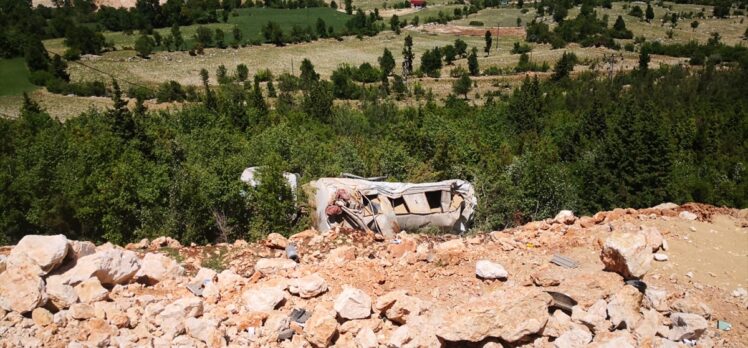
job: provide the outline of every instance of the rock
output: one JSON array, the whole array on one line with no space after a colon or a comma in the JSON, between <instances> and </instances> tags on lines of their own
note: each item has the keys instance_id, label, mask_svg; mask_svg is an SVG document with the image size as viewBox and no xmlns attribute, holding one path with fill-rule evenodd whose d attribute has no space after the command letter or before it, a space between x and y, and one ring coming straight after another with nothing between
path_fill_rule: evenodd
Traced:
<instances>
[{"instance_id":1,"label":"rock","mask_svg":"<svg viewBox=\"0 0 748 348\"><path fill-rule=\"evenodd\" d=\"M185 319L198 317L202 315L204 308L202 300L196 297L186 297L175 301L163 308L158 314L156 320L164 332L164 335L168 337L174 337L184 332L185 328ZM149 310L147 306L146 311L146 315L148 314ZM156 308L153 312L159 312Z\"/></svg>"},{"instance_id":2,"label":"rock","mask_svg":"<svg viewBox=\"0 0 748 348\"><path fill-rule=\"evenodd\" d=\"M362 290L350 287L345 287L343 291L338 295L334 303L334 308L340 317L347 319L362 319L370 317L372 307L371 298L364 292Z\"/></svg>"},{"instance_id":3,"label":"rock","mask_svg":"<svg viewBox=\"0 0 748 348\"><path fill-rule=\"evenodd\" d=\"M392 333L388 342L388 347L403 347L407 344L412 341L410 329L407 325L403 325L395 329L393 333Z\"/></svg>"},{"instance_id":4,"label":"rock","mask_svg":"<svg viewBox=\"0 0 748 348\"><path fill-rule=\"evenodd\" d=\"M99 318L93 318L86 323L86 327L89 334L85 345L97 347L104 347L109 345L111 341L111 338L117 335L118 331L116 327Z\"/></svg>"},{"instance_id":5,"label":"rock","mask_svg":"<svg viewBox=\"0 0 748 348\"><path fill-rule=\"evenodd\" d=\"M669 210L676 209L680 206L676 204L671 202L665 202L667 203L662 203L651 208L651 209L660 210Z\"/></svg>"},{"instance_id":6,"label":"rock","mask_svg":"<svg viewBox=\"0 0 748 348\"><path fill-rule=\"evenodd\" d=\"M367 327L365 327L358 331L355 337L355 341L358 348L378 348L378 340L376 335L372 329Z\"/></svg>"},{"instance_id":7,"label":"rock","mask_svg":"<svg viewBox=\"0 0 748 348\"><path fill-rule=\"evenodd\" d=\"M105 300L108 295L108 290L103 287L97 277L93 277L79 284L74 287L77 296L82 303L91 303Z\"/></svg>"},{"instance_id":8,"label":"rock","mask_svg":"<svg viewBox=\"0 0 748 348\"><path fill-rule=\"evenodd\" d=\"M630 333L626 331L614 331L612 332L606 332L599 334L595 336L594 341L587 347L594 348L636 348L636 342Z\"/></svg>"},{"instance_id":9,"label":"rock","mask_svg":"<svg viewBox=\"0 0 748 348\"><path fill-rule=\"evenodd\" d=\"M267 237L264 243L264 245L271 248L280 249L284 249L288 246L288 241L285 237L278 233L270 233Z\"/></svg>"},{"instance_id":10,"label":"rock","mask_svg":"<svg viewBox=\"0 0 748 348\"><path fill-rule=\"evenodd\" d=\"M422 301L419 298L411 296L404 290L395 290L384 295L378 298L375 304L375 310L383 314L389 320L399 324L405 324L410 316L417 316L421 314L425 308Z\"/></svg>"},{"instance_id":11,"label":"rock","mask_svg":"<svg viewBox=\"0 0 748 348\"><path fill-rule=\"evenodd\" d=\"M145 239L141 239L138 243L128 243L125 247L125 249L130 250L137 250L146 249L148 248L150 244L148 238L143 238Z\"/></svg>"},{"instance_id":12,"label":"rock","mask_svg":"<svg viewBox=\"0 0 748 348\"><path fill-rule=\"evenodd\" d=\"M338 322L336 320L336 311L323 304L319 304L314 308L312 316L306 321L304 328L304 338L316 347L328 347L337 333Z\"/></svg>"},{"instance_id":13,"label":"rock","mask_svg":"<svg viewBox=\"0 0 748 348\"><path fill-rule=\"evenodd\" d=\"M644 302L648 308L654 309L660 312L664 312L669 311L667 300L667 293L665 290L652 287L649 285L645 291L644 299L646 300Z\"/></svg>"},{"instance_id":14,"label":"rock","mask_svg":"<svg viewBox=\"0 0 748 348\"><path fill-rule=\"evenodd\" d=\"M641 306L643 295L634 286L626 285L613 296L607 306L607 312L614 327L619 328L624 327L630 330L633 330L641 317L639 310Z\"/></svg>"},{"instance_id":15,"label":"rock","mask_svg":"<svg viewBox=\"0 0 748 348\"><path fill-rule=\"evenodd\" d=\"M652 259L651 250L648 246L645 235L641 233L636 233L626 232L618 230L613 232L605 241L600 257L605 266L605 270L615 272L626 278L639 278L645 275L650 268Z\"/></svg>"},{"instance_id":16,"label":"rock","mask_svg":"<svg viewBox=\"0 0 748 348\"><path fill-rule=\"evenodd\" d=\"M219 347L226 344L220 341L224 339L218 330L219 323L214 320L211 320L203 318L187 318L185 321L185 328L188 335L209 345L209 347Z\"/></svg>"},{"instance_id":17,"label":"rock","mask_svg":"<svg viewBox=\"0 0 748 348\"><path fill-rule=\"evenodd\" d=\"M85 320L93 318L95 315L94 307L88 304L80 303L76 303L71 306L69 310L69 314L71 318L79 320Z\"/></svg>"},{"instance_id":18,"label":"rock","mask_svg":"<svg viewBox=\"0 0 748 348\"><path fill-rule=\"evenodd\" d=\"M256 263L254 267L255 271L263 272L261 273L266 274L273 274L278 273L283 271L287 271L296 269L299 265L294 261L289 259L283 258L260 258Z\"/></svg>"},{"instance_id":19,"label":"rock","mask_svg":"<svg viewBox=\"0 0 748 348\"><path fill-rule=\"evenodd\" d=\"M49 310L42 308L37 308L32 311L31 317L34 323L39 326L44 327L52 324L54 320L53 315Z\"/></svg>"},{"instance_id":20,"label":"rock","mask_svg":"<svg viewBox=\"0 0 748 348\"><path fill-rule=\"evenodd\" d=\"M556 269L549 268L546 268L533 272L530 276L533 282L537 286L546 287L557 286L561 284L562 278L562 274Z\"/></svg>"},{"instance_id":21,"label":"rock","mask_svg":"<svg viewBox=\"0 0 748 348\"><path fill-rule=\"evenodd\" d=\"M166 247L174 249L181 248L182 246L180 242L170 237L163 236L155 239L150 243L150 248L153 249L159 249L163 247Z\"/></svg>"},{"instance_id":22,"label":"rock","mask_svg":"<svg viewBox=\"0 0 748 348\"><path fill-rule=\"evenodd\" d=\"M19 313L27 313L32 311L36 308L43 305L47 302L47 297L44 291L44 282L39 275L39 267L34 264L23 264L19 265L12 265L4 272L0 274L0 307L5 307Z\"/></svg>"},{"instance_id":23,"label":"rock","mask_svg":"<svg viewBox=\"0 0 748 348\"><path fill-rule=\"evenodd\" d=\"M672 326L668 334L668 338L673 341L680 341L684 339L697 340L705 332L708 326L708 322L701 316L696 314L675 312L670 315L670 319L672 323Z\"/></svg>"},{"instance_id":24,"label":"rock","mask_svg":"<svg viewBox=\"0 0 748 348\"><path fill-rule=\"evenodd\" d=\"M292 281L289 286L289 291L293 294L298 294L299 297L304 298L310 298L315 297L327 291L328 290L328 286L324 278L322 278L317 272L312 274Z\"/></svg>"},{"instance_id":25,"label":"rock","mask_svg":"<svg viewBox=\"0 0 748 348\"><path fill-rule=\"evenodd\" d=\"M66 261L70 260L75 261L85 256L91 255L96 252L96 247L94 243L87 241L80 241L68 240L69 250L67 255Z\"/></svg>"},{"instance_id":26,"label":"rock","mask_svg":"<svg viewBox=\"0 0 748 348\"><path fill-rule=\"evenodd\" d=\"M535 335L543 329L549 319L548 308L552 301L550 295L535 288L516 288L507 290L500 290L490 294L471 299L467 304L453 306L436 329L436 335L445 340L454 342L463 341L479 342L488 337L500 338L509 343L516 342L527 336Z\"/></svg>"},{"instance_id":27,"label":"rock","mask_svg":"<svg viewBox=\"0 0 748 348\"><path fill-rule=\"evenodd\" d=\"M651 249L653 253L659 250L663 243L664 238L657 228L653 227L641 227L641 231L646 237L647 244Z\"/></svg>"},{"instance_id":28,"label":"rock","mask_svg":"<svg viewBox=\"0 0 748 348\"><path fill-rule=\"evenodd\" d=\"M435 255L438 260L448 265L454 265L458 264L462 261L465 254L466 247L464 243L461 238L458 238L435 245L434 250Z\"/></svg>"},{"instance_id":29,"label":"rock","mask_svg":"<svg viewBox=\"0 0 748 348\"><path fill-rule=\"evenodd\" d=\"M476 276L483 279L505 279L509 276L507 272L502 265L492 262L488 260L479 260L476 264Z\"/></svg>"},{"instance_id":30,"label":"rock","mask_svg":"<svg viewBox=\"0 0 748 348\"><path fill-rule=\"evenodd\" d=\"M191 279L190 283L196 283L203 284L207 281L213 281L217 280L217 272L209 268L200 268L196 275Z\"/></svg>"},{"instance_id":31,"label":"rock","mask_svg":"<svg viewBox=\"0 0 748 348\"><path fill-rule=\"evenodd\" d=\"M63 262L68 250L68 239L63 235L44 236L42 235L25 235L12 250L9 257L11 260L21 255L25 255L35 263L42 270L44 274L48 273Z\"/></svg>"},{"instance_id":32,"label":"rock","mask_svg":"<svg viewBox=\"0 0 748 348\"><path fill-rule=\"evenodd\" d=\"M637 325L634 331L636 338L640 345L644 342L654 342L655 337L657 333L660 329L660 316L658 312L654 309L650 309L642 312L643 316Z\"/></svg>"},{"instance_id":33,"label":"rock","mask_svg":"<svg viewBox=\"0 0 748 348\"><path fill-rule=\"evenodd\" d=\"M561 310L554 310L542 332L542 336L552 337L556 338L569 331L577 329L589 331L586 326L575 322L565 313ZM579 306L575 306L574 310L578 311L575 309Z\"/></svg>"},{"instance_id":34,"label":"rock","mask_svg":"<svg viewBox=\"0 0 748 348\"><path fill-rule=\"evenodd\" d=\"M261 288L253 288L248 290L243 293L242 297L245 308L250 311L264 312L268 312L273 310L285 299L283 290L277 287L263 287Z\"/></svg>"},{"instance_id":35,"label":"rock","mask_svg":"<svg viewBox=\"0 0 748 348\"><path fill-rule=\"evenodd\" d=\"M58 309L64 309L68 308L77 302L78 302L78 296L75 290L72 286L64 284L60 275L54 275L56 276L51 276L46 279L46 284L45 291L51 303Z\"/></svg>"},{"instance_id":36,"label":"rock","mask_svg":"<svg viewBox=\"0 0 748 348\"><path fill-rule=\"evenodd\" d=\"M567 348L586 347L592 340L592 334L588 331L580 329L573 329L564 333L556 339L553 343L554 347L561 348Z\"/></svg>"},{"instance_id":37,"label":"rock","mask_svg":"<svg viewBox=\"0 0 748 348\"><path fill-rule=\"evenodd\" d=\"M73 268L63 273L61 278L63 283L69 285L75 285L92 277L97 277L102 284L107 285L125 284L133 278L140 268L140 263L137 256L134 252L120 249L110 249L96 252L95 254L85 256L79 259Z\"/></svg>"},{"instance_id":38,"label":"rock","mask_svg":"<svg viewBox=\"0 0 748 348\"><path fill-rule=\"evenodd\" d=\"M689 211L682 211L679 213L679 217L686 220L693 221L697 219L698 217L697 215Z\"/></svg>"},{"instance_id":39,"label":"rock","mask_svg":"<svg viewBox=\"0 0 748 348\"><path fill-rule=\"evenodd\" d=\"M356 256L356 251L355 247L351 246L341 246L330 251L326 259L326 262L334 266L342 267L349 262L355 260Z\"/></svg>"},{"instance_id":40,"label":"rock","mask_svg":"<svg viewBox=\"0 0 748 348\"><path fill-rule=\"evenodd\" d=\"M748 291L744 288L737 288L731 293L733 297L735 297L740 298L748 296Z\"/></svg>"},{"instance_id":41,"label":"rock","mask_svg":"<svg viewBox=\"0 0 748 348\"><path fill-rule=\"evenodd\" d=\"M184 272L183 268L174 260L162 254L154 253L147 253L140 263L140 268L136 274L135 278L149 285L153 285L168 278L171 278L182 275Z\"/></svg>"},{"instance_id":42,"label":"rock","mask_svg":"<svg viewBox=\"0 0 748 348\"><path fill-rule=\"evenodd\" d=\"M653 259L660 262L667 261L668 259L668 255L660 253L657 253L653 254Z\"/></svg>"},{"instance_id":43,"label":"rock","mask_svg":"<svg viewBox=\"0 0 748 348\"><path fill-rule=\"evenodd\" d=\"M597 328L603 325L607 317L607 309L608 303L603 299L599 299L585 311L579 306L574 306L572 309L572 319L585 325L591 328Z\"/></svg>"},{"instance_id":44,"label":"rock","mask_svg":"<svg viewBox=\"0 0 748 348\"><path fill-rule=\"evenodd\" d=\"M225 292L234 290L238 290L239 287L245 283L245 279L238 275L234 272L230 270L225 270L217 275L217 283L218 287L221 292Z\"/></svg>"},{"instance_id":45,"label":"rock","mask_svg":"<svg viewBox=\"0 0 748 348\"><path fill-rule=\"evenodd\" d=\"M0 255L0 273L4 272L6 269L7 260L6 256L2 255Z\"/></svg>"},{"instance_id":46,"label":"rock","mask_svg":"<svg viewBox=\"0 0 748 348\"><path fill-rule=\"evenodd\" d=\"M670 307L673 312L678 312L696 314L708 319L711 318L712 310L709 306L698 299L691 296L687 296L687 297L676 300L672 303Z\"/></svg>"},{"instance_id":47,"label":"rock","mask_svg":"<svg viewBox=\"0 0 748 348\"><path fill-rule=\"evenodd\" d=\"M553 220L554 223L569 225L573 225L577 218L572 211L568 210L561 210L555 217Z\"/></svg>"}]
</instances>

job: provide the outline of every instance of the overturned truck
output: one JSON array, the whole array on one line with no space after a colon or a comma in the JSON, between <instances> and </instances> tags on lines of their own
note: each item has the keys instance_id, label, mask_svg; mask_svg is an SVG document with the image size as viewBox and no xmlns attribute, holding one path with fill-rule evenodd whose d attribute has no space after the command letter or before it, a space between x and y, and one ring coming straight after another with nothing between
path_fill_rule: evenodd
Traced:
<instances>
[{"instance_id":1,"label":"overturned truck","mask_svg":"<svg viewBox=\"0 0 748 348\"><path fill-rule=\"evenodd\" d=\"M473 187L469 182L462 180L448 180L431 183L395 183L346 178L321 178L305 185L313 222L319 231L324 232L337 226L373 231L389 237L401 230L415 230L428 227L435 227L447 232L460 233L466 231L471 222L477 202Z\"/></svg>"}]
</instances>

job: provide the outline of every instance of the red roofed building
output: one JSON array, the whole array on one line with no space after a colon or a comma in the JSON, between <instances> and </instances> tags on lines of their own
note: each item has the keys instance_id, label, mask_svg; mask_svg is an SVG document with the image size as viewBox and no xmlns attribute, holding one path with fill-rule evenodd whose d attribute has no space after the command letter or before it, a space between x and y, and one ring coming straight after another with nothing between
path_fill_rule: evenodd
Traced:
<instances>
[{"instance_id":1,"label":"red roofed building","mask_svg":"<svg viewBox=\"0 0 748 348\"><path fill-rule=\"evenodd\" d=\"M410 4L412 8L421 8L426 7L426 1L424 0L410 0Z\"/></svg>"}]
</instances>

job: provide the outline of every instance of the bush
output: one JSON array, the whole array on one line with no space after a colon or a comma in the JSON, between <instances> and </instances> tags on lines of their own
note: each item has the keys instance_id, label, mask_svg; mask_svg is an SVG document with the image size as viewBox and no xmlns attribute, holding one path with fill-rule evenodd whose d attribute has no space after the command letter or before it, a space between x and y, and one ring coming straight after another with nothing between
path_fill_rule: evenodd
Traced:
<instances>
[{"instance_id":1,"label":"bush","mask_svg":"<svg viewBox=\"0 0 748 348\"><path fill-rule=\"evenodd\" d=\"M169 81L161 84L158 89L156 93L156 98L159 103L167 102L171 102L175 101L180 102L186 99L187 96L181 85L175 81Z\"/></svg>"},{"instance_id":2,"label":"bush","mask_svg":"<svg viewBox=\"0 0 748 348\"><path fill-rule=\"evenodd\" d=\"M469 24L469 26L476 26L480 27L484 26L484 23L481 21L470 21Z\"/></svg>"},{"instance_id":3,"label":"bush","mask_svg":"<svg viewBox=\"0 0 748 348\"><path fill-rule=\"evenodd\" d=\"M29 77L29 81L33 84L39 86L45 86L49 80L50 80L55 78L53 74L47 71L43 70L40 70L31 72Z\"/></svg>"},{"instance_id":4,"label":"bush","mask_svg":"<svg viewBox=\"0 0 748 348\"><path fill-rule=\"evenodd\" d=\"M265 82L270 81L273 79L273 75L271 71L269 69L265 69L263 70L258 70L255 75L255 79L260 82Z\"/></svg>"}]
</instances>

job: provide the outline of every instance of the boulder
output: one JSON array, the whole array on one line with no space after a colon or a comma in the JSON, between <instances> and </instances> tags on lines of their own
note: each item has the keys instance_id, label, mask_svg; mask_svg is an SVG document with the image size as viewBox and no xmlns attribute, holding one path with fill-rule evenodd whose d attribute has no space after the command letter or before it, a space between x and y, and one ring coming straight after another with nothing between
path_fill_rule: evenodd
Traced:
<instances>
[{"instance_id":1,"label":"boulder","mask_svg":"<svg viewBox=\"0 0 748 348\"><path fill-rule=\"evenodd\" d=\"M455 265L460 263L463 259L465 255L466 248L465 244L461 238L455 239L443 242L434 246L434 251L436 258L440 261L449 265Z\"/></svg>"},{"instance_id":2,"label":"boulder","mask_svg":"<svg viewBox=\"0 0 748 348\"><path fill-rule=\"evenodd\" d=\"M680 341L684 339L697 340L705 332L708 326L708 322L701 316L696 314L675 312L670 315L670 319L672 323L672 326L668 334L668 339L675 341Z\"/></svg>"},{"instance_id":3,"label":"boulder","mask_svg":"<svg viewBox=\"0 0 748 348\"><path fill-rule=\"evenodd\" d=\"M134 252L121 249L109 249L96 252L95 254L85 256L79 259L74 267L61 275L63 283L69 285L75 285L92 277L97 277L102 284L107 285L125 284L131 281L140 268L140 263L137 256Z\"/></svg>"},{"instance_id":4,"label":"boulder","mask_svg":"<svg viewBox=\"0 0 748 348\"><path fill-rule=\"evenodd\" d=\"M41 306L47 302L47 297L44 288L44 282L39 273L39 267L31 264L23 264L19 265L12 265L4 272L0 274L0 307L4 307L19 313L28 313Z\"/></svg>"},{"instance_id":5,"label":"boulder","mask_svg":"<svg viewBox=\"0 0 748 348\"><path fill-rule=\"evenodd\" d=\"M641 231L646 237L647 244L651 249L653 253L659 250L663 244L664 238L658 229L654 227L645 227L641 227Z\"/></svg>"},{"instance_id":6,"label":"boulder","mask_svg":"<svg viewBox=\"0 0 748 348\"><path fill-rule=\"evenodd\" d=\"M146 238L142 238L139 242L135 243L128 243L125 247L125 249L130 250L134 250L147 249L149 246L149 240Z\"/></svg>"},{"instance_id":7,"label":"boulder","mask_svg":"<svg viewBox=\"0 0 748 348\"><path fill-rule=\"evenodd\" d=\"M62 277L58 275L47 277L46 282L45 291L51 303L58 309L66 309L78 302L78 296L75 290L72 286L63 283Z\"/></svg>"},{"instance_id":8,"label":"boulder","mask_svg":"<svg viewBox=\"0 0 748 348\"><path fill-rule=\"evenodd\" d=\"M253 288L245 291L242 295L243 302L245 307L248 311L267 312L274 310L285 298L283 290L277 287L263 287L259 288Z\"/></svg>"},{"instance_id":9,"label":"boulder","mask_svg":"<svg viewBox=\"0 0 748 348\"><path fill-rule=\"evenodd\" d=\"M173 338L185 331L185 320L189 318L193 318L202 316L204 308L202 300L196 297L186 297L175 301L165 307L160 311L154 321L159 323L162 330L166 338ZM145 312L149 312L148 307ZM158 312L157 308L154 312Z\"/></svg>"},{"instance_id":10,"label":"boulder","mask_svg":"<svg viewBox=\"0 0 748 348\"><path fill-rule=\"evenodd\" d=\"M509 343L517 342L526 337L539 333L545 326L549 318L548 307L552 301L550 295L535 288L513 288L506 290L500 290L490 294L471 299L468 303L453 306L436 329L436 335L447 341L457 342L462 341L479 342L489 337L500 338Z\"/></svg>"},{"instance_id":11,"label":"boulder","mask_svg":"<svg viewBox=\"0 0 748 348\"><path fill-rule=\"evenodd\" d=\"M6 256L2 255L0 255L0 273L4 272L6 268L7 259Z\"/></svg>"},{"instance_id":12,"label":"boulder","mask_svg":"<svg viewBox=\"0 0 748 348\"><path fill-rule=\"evenodd\" d=\"M634 330L635 335L640 345L644 342L654 342L657 332L660 331L660 315L657 311L653 309L642 311L642 318L639 322Z\"/></svg>"},{"instance_id":13,"label":"boulder","mask_svg":"<svg viewBox=\"0 0 748 348\"><path fill-rule=\"evenodd\" d=\"M217 321L203 318L187 318L185 321L185 325L186 333L190 336L201 341L211 347L221 347L226 345L225 339L218 328L219 324Z\"/></svg>"},{"instance_id":14,"label":"boulder","mask_svg":"<svg viewBox=\"0 0 748 348\"><path fill-rule=\"evenodd\" d=\"M689 211L682 211L679 213L679 217L686 220L693 221L697 219L698 217L697 215Z\"/></svg>"},{"instance_id":15,"label":"boulder","mask_svg":"<svg viewBox=\"0 0 748 348\"><path fill-rule=\"evenodd\" d=\"M355 341L358 348L378 348L378 340L376 335L372 329L368 327L365 327L358 331L358 332L355 336Z\"/></svg>"},{"instance_id":16,"label":"boulder","mask_svg":"<svg viewBox=\"0 0 748 348\"><path fill-rule=\"evenodd\" d=\"M166 247L174 249L181 248L182 246L180 242L170 237L162 236L153 240L150 244L150 249L159 249L163 247Z\"/></svg>"},{"instance_id":17,"label":"boulder","mask_svg":"<svg viewBox=\"0 0 748 348\"><path fill-rule=\"evenodd\" d=\"M568 331L559 336L553 343L554 347L561 348L577 348L586 347L592 340L592 334L587 330L577 328Z\"/></svg>"},{"instance_id":18,"label":"boulder","mask_svg":"<svg viewBox=\"0 0 748 348\"><path fill-rule=\"evenodd\" d=\"M606 332L596 335L592 343L587 347L594 348L633 348L637 347L636 341L631 334L627 331L622 331L618 330L620 331Z\"/></svg>"},{"instance_id":19,"label":"boulder","mask_svg":"<svg viewBox=\"0 0 748 348\"><path fill-rule=\"evenodd\" d=\"M85 320L93 318L95 316L95 312L94 307L88 304L80 303L76 303L71 306L68 312L71 318L78 320Z\"/></svg>"},{"instance_id":20,"label":"boulder","mask_svg":"<svg viewBox=\"0 0 748 348\"><path fill-rule=\"evenodd\" d=\"M554 310L542 332L542 336L557 338L569 331L578 329L589 331L586 326L572 321L572 318L562 311L563 310L558 310Z\"/></svg>"},{"instance_id":21,"label":"boulder","mask_svg":"<svg viewBox=\"0 0 748 348\"><path fill-rule=\"evenodd\" d=\"M604 299L600 299L590 306L587 310L583 310L580 306L574 306L572 309L572 319L585 325L591 328L598 328L604 325L607 317L607 303Z\"/></svg>"},{"instance_id":22,"label":"boulder","mask_svg":"<svg viewBox=\"0 0 748 348\"><path fill-rule=\"evenodd\" d=\"M183 268L173 259L162 254L156 253L147 253L140 263L140 268L136 274L135 278L147 284L152 285L168 278L171 278L182 275L184 272Z\"/></svg>"},{"instance_id":23,"label":"boulder","mask_svg":"<svg viewBox=\"0 0 748 348\"><path fill-rule=\"evenodd\" d=\"M312 316L306 321L304 328L304 338L316 347L326 347L330 345L334 337L337 333L338 327L338 323L336 319L336 311L323 304L319 304L314 308Z\"/></svg>"},{"instance_id":24,"label":"boulder","mask_svg":"<svg viewBox=\"0 0 748 348\"><path fill-rule=\"evenodd\" d=\"M364 292L362 290L351 287L345 287L343 291L338 295L334 303L334 308L340 317L347 319L361 319L370 317L372 307L371 298Z\"/></svg>"},{"instance_id":25,"label":"boulder","mask_svg":"<svg viewBox=\"0 0 748 348\"><path fill-rule=\"evenodd\" d=\"M668 255L660 253L656 253L654 254L653 255L653 259L656 261L663 262L668 260L669 259Z\"/></svg>"},{"instance_id":26,"label":"boulder","mask_svg":"<svg viewBox=\"0 0 748 348\"><path fill-rule=\"evenodd\" d=\"M562 224L567 225L572 225L577 219L577 218L572 211L568 210L561 210L555 217L553 220L554 223Z\"/></svg>"},{"instance_id":27,"label":"boulder","mask_svg":"<svg viewBox=\"0 0 748 348\"><path fill-rule=\"evenodd\" d=\"M665 202L667 203L662 203L651 208L651 209L660 210L668 210L675 209L679 207L679 205L671 202Z\"/></svg>"},{"instance_id":28,"label":"boulder","mask_svg":"<svg viewBox=\"0 0 748 348\"><path fill-rule=\"evenodd\" d=\"M288 246L288 241L285 237L278 233L270 233L264 242L264 245L271 248L278 249L284 249Z\"/></svg>"},{"instance_id":29,"label":"boulder","mask_svg":"<svg viewBox=\"0 0 748 348\"><path fill-rule=\"evenodd\" d=\"M44 274L48 273L61 264L68 252L68 239L63 235L44 236L42 235L25 235L11 251L9 259L13 262L12 260L22 255L26 256L31 260L40 268Z\"/></svg>"},{"instance_id":30,"label":"boulder","mask_svg":"<svg viewBox=\"0 0 748 348\"><path fill-rule=\"evenodd\" d=\"M624 327L632 331L641 318L640 309L642 303L643 295L634 286L626 285L614 295L607 305L607 312L614 327L619 328Z\"/></svg>"},{"instance_id":31,"label":"boulder","mask_svg":"<svg viewBox=\"0 0 748 348\"><path fill-rule=\"evenodd\" d=\"M82 241L68 240L69 249L68 254L65 261L72 260L76 261L84 256L93 255L96 251L96 247L94 243L87 241Z\"/></svg>"},{"instance_id":32,"label":"boulder","mask_svg":"<svg viewBox=\"0 0 748 348\"><path fill-rule=\"evenodd\" d=\"M89 279L80 283L74 287L75 292L80 302L85 303L91 303L105 300L108 295L108 290L103 287L100 282L98 278L93 277Z\"/></svg>"},{"instance_id":33,"label":"boulder","mask_svg":"<svg viewBox=\"0 0 748 348\"><path fill-rule=\"evenodd\" d=\"M324 278L322 278L318 273L314 273L307 276L293 280L289 283L289 291L293 294L298 294L299 297L304 298L310 298L315 297L327 291L328 290L328 286Z\"/></svg>"},{"instance_id":34,"label":"boulder","mask_svg":"<svg viewBox=\"0 0 748 348\"><path fill-rule=\"evenodd\" d=\"M639 232L627 232L619 230L613 232L605 241L600 258L605 266L605 270L615 272L626 278L639 278L645 275L650 268L652 260L651 249L648 245L645 235Z\"/></svg>"},{"instance_id":35,"label":"boulder","mask_svg":"<svg viewBox=\"0 0 748 348\"><path fill-rule=\"evenodd\" d=\"M479 260L476 264L476 276L483 279L505 279L509 276L507 272L502 265L492 262L488 260Z\"/></svg>"},{"instance_id":36,"label":"boulder","mask_svg":"<svg viewBox=\"0 0 748 348\"><path fill-rule=\"evenodd\" d=\"M665 312L669 311L667 300L667 291L663 289L656 288L651 286L648 286L645 291L644 298L644 303L646 307L654 309L660 312Z\"/></svg>"},{"instance_id":37,"label":"boulder","mask_svg":"<svg viewBox=\"0 0 748 348\"><path fill-rule=\"evenodd\" d=\"M299 265L294 261L289 259L283 258L260 258L256 263L254 267L255 271L258 271L264 274L273 274L278 273L283 271L287 271L296 269Z\"/></svg>"},{"instance_id":38,"label":"boulder","mask_svg":"<svg viewBox=\"0 0 748 348\"><path fill-rule=\"evenodd\" d=\"M404 290L396 290L385 294L377 299L374 308L376 311L381 313L389 320L399 324L405 324L410 316L419 316L425 309L423 303L419 298L411 296Z\"/></svg>"},{"instance_id":39,"label":"boulder","mask_svg":"<svg viewBox=\"0 0 748 348\"><path fill-rule=\"evenodd\" d=\"M712 311L711 307L706 304L693 296L687 296L684 298L678 299L674 301L670 306L671 310L674 312L690 313L699 315L707 319L711 318Z\"/></svg>"},{"instance_id":40,"label":"boulder","mask_svg":"<svg viewBox=\"0 0 748 348\"><path fill-rule=\"evenodd\" d=\"M325 261L327 263L333 266L339 267L343 266L349 262L355 260L356 256L356 248L352 246L340 246L330 251Z\"/></svg>"},{"instance_id":41,"label":"boulder","mask_svg":"<svg viewBox=\"0 0 748 348\"><path fill-rule=\"evenodd\" d=\"M217 278L217 272L209 268L200 268L195 276L191 279L190 283L196 283L203 284L207 281L215 281Z\"/></svg>"},{"instance_id":42,"label":"boulder","mask_svg":"<svg viewBox=\"0 0 748 348\"><path fill-rule=\"evenodd\" d=\"M44 327L49 325L53 323L53 314L48 310L44 308L37 308L32 311L31 317L34 323L39 326Z\"/></svg>"}]
</instances>

